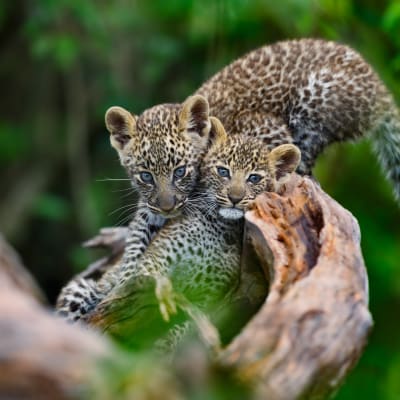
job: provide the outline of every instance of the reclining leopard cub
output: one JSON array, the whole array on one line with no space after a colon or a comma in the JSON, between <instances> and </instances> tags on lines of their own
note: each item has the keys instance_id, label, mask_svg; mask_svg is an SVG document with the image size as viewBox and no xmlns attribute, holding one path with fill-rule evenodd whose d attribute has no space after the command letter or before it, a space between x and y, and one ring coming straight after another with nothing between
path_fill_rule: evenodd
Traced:
<instances>
[{"instance_id":1,"label":"reclining leopard cub","mask_svg":"<svg viewBox=\"0 0 400 400\"><path fill-rule=\"evenodd\" d=\"M303 175L310 174L317 157L332 142L351 140L367 136L371 138L379 159L389 179L393 182L395 197L400 201L400 114L392 97L370 65L354 50L339 43L308 39L281 42L255 50L233 62L207 81L183 104L162 104L146 110L137 118L118 106L110 108L106 115L107 127L110 132L112 145L118 151L122 163L131 173L132 181L140 193L142 206L139 211L147 216L139 229L147 232L148 239L141 243L140 248L147 246L153 232L145 222L154 220L153 228L160 228L167 218L173 218L185 209L184 205L190 202L190 194L196 184L197 170L206 146L205 138L210 130L209 115L217 117L223 124L227 132L236 132L261 138L272 147L285 143L293 143L301 149L302 159L297 172Z\"/></svg>"}]
</instances>

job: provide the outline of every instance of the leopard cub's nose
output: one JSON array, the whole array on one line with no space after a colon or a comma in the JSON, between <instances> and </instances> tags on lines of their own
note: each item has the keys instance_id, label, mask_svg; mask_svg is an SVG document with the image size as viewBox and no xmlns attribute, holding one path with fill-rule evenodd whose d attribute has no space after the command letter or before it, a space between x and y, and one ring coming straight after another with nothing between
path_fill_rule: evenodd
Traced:
<instances>
[{"instance_id":1,"label":"leopard cub's nose","mask_svg":"<svg viewBox=\"0 0 400 400\"><path fill-rule=\"evenodd\" d=\"M230 201L231 201L233 205L235 205L240 202L243 198L243 196L235 194L228 194L228 197Z\"/></svg>"},{"instance_id":2,"label":"leopard cub's nose","mask_svg":"<svg viewBox=\"0 0 400 400\"><path fill-rule=\"evenodd\" d=\"M173 210L175 208L176 204L176 197L174 196L162 196L159 200L159 208L164 212L169 212Z\"/></svg>"}]
</instances>

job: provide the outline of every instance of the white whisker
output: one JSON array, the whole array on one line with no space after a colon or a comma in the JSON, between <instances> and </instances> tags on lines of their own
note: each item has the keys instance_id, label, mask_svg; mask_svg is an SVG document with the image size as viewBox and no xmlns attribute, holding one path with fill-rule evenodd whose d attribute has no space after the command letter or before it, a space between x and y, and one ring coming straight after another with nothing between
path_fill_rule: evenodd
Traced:
<instances>
[{"instance_id":1,"label":"white whisker","mask_svg":"<svg viewBox=\"0 0 400 400\"><path fill-rule=\"evenodd\" d=\"M95 180L98 182L111 181L131 181L131 179L129 178L105 178L101 179L99 179Z\"/></svg>"},{"instance_id":2,"label":"white whisker","mask_svg":"<svg viewBox=\"0 0 400 400\"><path fill-rule=\"evenodd\" d=\"M133 215L129 215L125 217L117 222L116 226L122 226L126 224L128 222L130 222L133 217Z\"/></svg>"},{"instance_id":3,"label":"white whisker","mask_svg":"<svg viewBox=\"0 0 400 400\"><path fill-rule=\"evenodd\" d=\"M130 211L136 209L137 205L135 204L130 204L122 206L108 214L111 215L112 215L122 210L125 214L126 211Z\"/></svg>"},{"instance_id":4,"label":"white whisker","mask_svg":"<svg viewBox=\"0 0 400 400\"><path fill-rule=\"evenodd\" d=\"M117 189L112 191L112 193L124 192L129 191L135 192L137 191L133 188L131 187L127 187L129 188Z\"/></svg>"},{"instance_id":5,"label":"white whisker","mask_svg":"<svg viewBox=\"0 0 400 400\"><path fill-rule=\"evenodd\" d=\"M120 196L121 200L122 199L126 198L130 196L134 196L138 194L134 191L132 191L127 193L126 193Z\"/></svg>"}]
</instances>

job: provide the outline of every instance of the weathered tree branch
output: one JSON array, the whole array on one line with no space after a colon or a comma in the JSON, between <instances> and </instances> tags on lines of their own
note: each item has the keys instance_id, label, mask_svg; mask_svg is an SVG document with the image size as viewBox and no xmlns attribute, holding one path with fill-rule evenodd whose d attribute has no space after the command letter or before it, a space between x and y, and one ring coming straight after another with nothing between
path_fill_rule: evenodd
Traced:
<instances>
[{"instance_id":1,"label":"weathered tree branch","mask_svg":"<svg viewBox=\"0 0 400 400\"><path fill-rule=\"evenodd\" d=\"M266 280L270 283L269 294L261 308L243 330L221 354L218 361L223 365L235 368L240 379L253 382L261 398L275 399L316 398L325 397L336 389L352 366L356 363L364 347L372 322L368 309L368 282L360 247L360 237L358 225L354 217L320 189L319 185L310 179L293 176L279 194L269 193L259 197L255 203L253 210L247 213L247 235L261 262ZM133 310L127 315L135 290L127 286L125 295L105 301L89 318L89 322L118 336L122 331L128 332L137 317ZM259 305L264 293L264 280L260 278L252 262L248 263L248 248L243 263L241 284L236 297L248 305ZM149 306L155 306L154 297L150 296L143 300Z\"/></svg>"},{"instance_id":2,"label":"weathered tree branch","mask_svg":"<svg viewBox=\"0 0 400 400\"><path fill-rule=\"evenodd\" d=\"M75 326L71 326L56 318L44 309L37 300L42 298L41 293L11 247L1 237L0 245L0 398L27 399L35 398L48 399L62 399L73 398L72 394L80 391L84 386L88 387L89 378L94 371L95 360L99 360L111 353L111 347L106 340L93 333L84 331Z\"/></svg>"},{"instance_id":3,"label":"weathered tree branch","mask_svg":"<svg viewBox=\"0 0 400 400\"><path fill-rule=\"evenodd\" d=\"M264 271L271 281L269 294L263 306L241 333L221 354L220 363L234 368L241 379L254 382L260 398L277 399L314 399L325 398L335 391L353 365L357 362L364 347L372 322L368 307L368 282L360 247L360 234L358 224L352 215L322 191L319 185L307 178L293 177L281 194L267 194L258 198L252 211L247 214L248 233L263 265Z\"/></svg>"},{"instance_id":4,"label":"weathered tree branch","mask_svg":"<svg viewBox=\"0 0 400 400\"><path fill-rule=\"evenodd\" d=\"M145 359L121 352L105 337L76 325L70 325L44 308L37 300L43 300L40 292L29 273L25 270L14 250L0 237L0 399L29 400L33 399L50 400L90 399L107 400L119 398L152 399L161 397L167 400L174 400L179 398L174 371L166 369L161 360L154 361L151 354Z\"/></svg>"},{"instance_id":5,"label":"weathered tree branch","mask_svg":"<svg viewBox=\"0 0 400 400\"><path fill-rule=\"evenodd\" d=\"M293 176L279 194L268 193L258 198L252 210L247 213L247 239L253 246L246 247L243 259L241 283L235 299L256 313L236 337L217 356L213 364L231 370L238 379L251 387L256 398L273 400L325 398L334 392L357 361L364 347L372 322L368 309L368 282L360 248L359 228L354 217L322 191L318 185L310 179ZM63 322L47 313L21 285L9 284L0 294L0 395L14 393L21 383L21 376L28 377L20 393L51 393L50 398L74 398L70 391L75 387L92 390L95 380L93 373L100 358L106 358L116 365L121 365L120 358L106 339L75 326L66 326ZM139 382L131 378L130 393L146 393L142 390L152 378L151 395L166 396L165 387L171 387L169 398L177 398L182 395L175 384L182 379L205 379L208 362L203 350L190 348L180 353L178 363L165 374L160 374L160 367L152 365L150 373ZM134 294L127 289L126 295L114 300L109 308L99 307L91 317L94 324L117 335L130 327L126 312ZM99 273L114 263L121 251L124 232L111 231L103 235L91 244L106 244L114 249L113 256L91 268L88 275ZM151 306L156 307L154 296L150 295L140 300ZM1 258L0 274L10 277L10 268L5 268ZM201 364L188 378L188 364ZM255 264L250 256L253 248L258 256L259 264ZM125 371L135 365L127 363L121 370ZM265 282L269 283L268 295L265 299Z\"/></svg>"}]
</instances>

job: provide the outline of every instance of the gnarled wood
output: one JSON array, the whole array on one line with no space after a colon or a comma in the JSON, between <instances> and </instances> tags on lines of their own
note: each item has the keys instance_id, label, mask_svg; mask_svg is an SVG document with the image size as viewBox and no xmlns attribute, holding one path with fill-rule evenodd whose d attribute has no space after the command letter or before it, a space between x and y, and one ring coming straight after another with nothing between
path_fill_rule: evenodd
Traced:
<instances>
[{"instance_id":1,"label":"gnarled wood","mask_svg":"<svg viewBox=\"0 0 400 400\"><path fill-rule=\"evenodd\" d=\"M360 235L358 225L353 216L325 193L313 180L293 175L278 193L266 193L258 198L252 210L247 213L247 236L258 256L266 279L270 284L268 295L258 312L235 339L223 350L218 359L220 365L232 367L243 381L252 383L260 397L271 399L324 398L335 390L358 359L364 347L372 322L368 307L368 282L360 247ZM127 295L104 302L90 317L89 321L107 331L117 332L129 325L126 312L129 308L131 295L127 287ZM264 291L264 284L252 262L247 262L249 252L247 248L242 269L242 279L236 298L248 305L259 304ZM145 300L149 306L154 306L154 295Z\"/></svg>"},{"instance_id":2,"label":"gnarled wood","mask_svg":"<svg viewBox=\"0 0 400 400\"><path fill-rule=\"evenodd\" d=\"M0 293L4 290L19 290L25 293L39 301L44 303L45 297L33 278L24 267L19 256L11 246L6 242L0 233Z\"/></svg>"},{"instance_id":3,"label":"gnarled wood","mask_svg":"<svg viewBox=\"0 0 400 400\"><path fill-rule=\"evenodd\" d=\"M0 399L27 400L39 399L44 400L56 400L88 399L105 400L120 398L140 399L163 398L167 400L180 399L173 371L168 371L160 360L152 361L151 355L145 360L118 351L107 338L76 325L72 326L43 307L38 301L43 299L33 279L25 269L16 253L0 235Z\"/></svg>"},{"instance_id":4,"label":"gnarled wood","mask_svg":"<svg viewBox=\"0 0 400 400\"><path fill-rule=\"evenodd\" d=\"M246 216L250 238L263 265L265 273L271 280L269 294L263 306L241 333L220 355L220 363L236 369L237 376L246 381L251 381L256 385L259 398L278 399L314 399L325 398L336 389L353 365L357 362L364 347L372 322L368 307L368 282L360 247L360 234L357 222L352 215L322 191L319 185L309 179L294 176L280 194L266 194L258 198L253 209Z\"/></svg>"},{"instance_id":5,"label":"gnarled wood","mask_svg":"<svg viewBox=\"0 0 400 400\"><path fill-rule=\"evenodd\" d=\"M0 394L1 399L64 399L75 398L80 390L88 389L96 362L111 354L111 346L106 340L91 332L85 331L76 326L70 326L60 319L52 315L40 305L38 301L44 299L33 279L25 269L16 253L4 240L0 238Z\"/></svg>"},{"instance_id":6,"label":"gnarled wood","mask_svg":"<svg viewBox=\"0 0 400 400\"><path fill-rule=\"evenodd\" d=\"M322 399L334 392L357 361L365 345L372 322L368 307L368 282L360 248L360 235L357 223L353 216L322 191L312 179L293 176L278 194L270 193L260 196L246 216L246 240L252 244L245 248L242 266L242 279L234 300L257 312L236 337L213 359L213 364L231 370L238 379L250 386L256 398L274 400L307 399ZM113 389L108 388L96 364L101 360L108 360L122 376L121 382L125 382L128 376L130 384L119 393L139 394L140 398L176 398L185 395L179 388L183 380L191 382L191 390L197 391L211 375L204 348L194 346L184 347L173 367L167 371L157 363L126 363L105 338L76 326L68 326L42 308L31 294L37 292L34 284L20 283L14 278L13 257L0 257L0 275L6 277L0 291L0 396L19 398L33 394L42 398L80 398L87 390L97 399L101 392L104 398L114 395ZM126 314L135 292L127 288L125 295L95 310L90 320L105 331L122 332L130 323ZM82 276L100 275L117 260L122 250L125 232L116 230L104 233L91 244L104 244L112 249L112 256L89 268ZM150 294L139 300L154 308L154 315L158 315L154 296ZM251 256L253 249L258 256L259 264L255 265ZM266 298L265 281L270 285Z\"/></svg>"}]
</instances>

